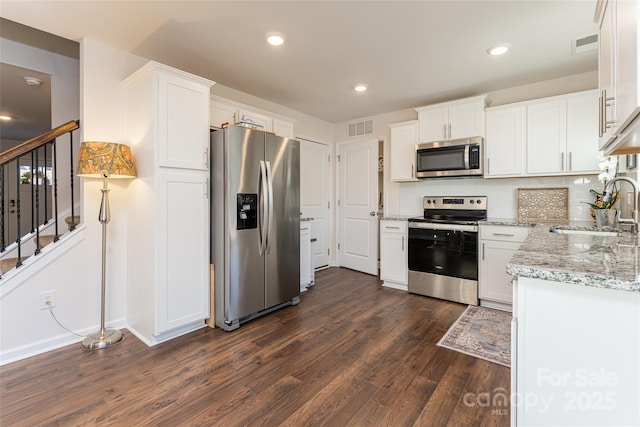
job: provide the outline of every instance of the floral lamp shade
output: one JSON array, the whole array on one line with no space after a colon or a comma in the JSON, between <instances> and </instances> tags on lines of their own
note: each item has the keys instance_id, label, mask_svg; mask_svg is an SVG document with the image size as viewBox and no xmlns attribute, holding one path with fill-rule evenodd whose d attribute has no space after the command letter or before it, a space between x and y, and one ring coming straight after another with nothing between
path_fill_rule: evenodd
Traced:
<instances>
[{"instance_id":1,"label":"floral lamp shade","mask_svg":"<svg viewBox=\"0 0 640 427\"><path fill-rule=\"evenodd\" d=\"M103 142L89 141L81 143L78 158L78 164L77 175L82 177L99 178L135 178L136 172L132 154L129 146L123 144L108 142Z\"/></svg>"}]
</instances>

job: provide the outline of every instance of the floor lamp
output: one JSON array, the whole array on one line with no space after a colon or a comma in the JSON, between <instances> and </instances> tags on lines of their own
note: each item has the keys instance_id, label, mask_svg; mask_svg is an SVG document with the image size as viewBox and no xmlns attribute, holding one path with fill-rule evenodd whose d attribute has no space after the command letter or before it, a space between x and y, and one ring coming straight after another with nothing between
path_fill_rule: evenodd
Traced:
<instances>
[{"instance_id":1,"label":"floor lamp","mask_svg":"<svg viewBox=\"0 0 640 427\"><path fill-rule=\"evenodd\" d=\"M121 331L105 328L106 263L106 231L110 216L108 192L108 178L135 178L136 173L130 149L127 145L107 142L84 142L80 145L77 176L103 179L102 196L98 219L102 226L102 256L101 287L101 308L100 331L87 335L82 342L82 348L88 350L95 350L108 347L122 341L123 335Z\"/></svg>"}]
</instances>

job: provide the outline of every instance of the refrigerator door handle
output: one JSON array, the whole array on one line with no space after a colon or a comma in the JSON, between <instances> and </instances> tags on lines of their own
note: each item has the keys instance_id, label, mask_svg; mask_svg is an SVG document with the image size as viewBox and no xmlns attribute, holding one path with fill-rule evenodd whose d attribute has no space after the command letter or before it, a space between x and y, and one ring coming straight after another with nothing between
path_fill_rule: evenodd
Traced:
<instances>
[{"instance_id":1,"label":"refrigerator door handle","mask_svg":"<svg viewBox=\"0 0 640 427\"><path fill-rule=\"evenodd\" d=\"M267 221L266 244L266 254L270 254L271 242L271 234L273 227L273 181L271 171L271 165L269 161L265 161L266 165L267 179L268 193L267 202L268 208L267 212L268 217Z\"/></svg>"},{"instance_id":2,"label":"refrigerator door handle","mask_svg":"<svg viewBox=\"0 0 640 427\"><path fill-rule=\"evenodd\" d=\"M260 160L259 191L260 191L259 198L259 210L260 208L258 225L259 229L259 254L264 256L266 248L266 239L268 216L266 201L268 197L268 181L265 161Z\"/></svg>"}]
</instances>

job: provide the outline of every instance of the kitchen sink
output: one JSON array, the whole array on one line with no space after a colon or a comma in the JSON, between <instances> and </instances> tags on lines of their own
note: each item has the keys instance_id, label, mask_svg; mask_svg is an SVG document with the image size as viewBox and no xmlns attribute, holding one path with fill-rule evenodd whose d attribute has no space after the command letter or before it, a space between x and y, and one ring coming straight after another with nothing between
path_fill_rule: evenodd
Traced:
<instances>
[{"instance_id":1,"label":"kitchen sink","mask_svg":"<svg viewBox=\"0 0 640 427\"><path fill-rule=\"evenodd\" d=\"M587 235L605 237L618 237L622 236L622 232L616 231L612 231L593 229L575 229L553 226L551 226L549 230L551 232L561 234L568 234Z\"/></svg>"}]
</instances>

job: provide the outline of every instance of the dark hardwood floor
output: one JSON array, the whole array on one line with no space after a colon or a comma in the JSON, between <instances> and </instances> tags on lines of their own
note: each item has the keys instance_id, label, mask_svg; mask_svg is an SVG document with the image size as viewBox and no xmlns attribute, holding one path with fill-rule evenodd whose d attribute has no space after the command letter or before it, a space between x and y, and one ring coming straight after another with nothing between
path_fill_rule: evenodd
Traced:
<instances>
[{"instance_id":1,"label":"dark hardwood floor","mask_svg":"<svg viewBox=\"0 0 640 427\"><path fill-rule=\"evenodd\" d=\"M300 305L286 308L250 322L230 333L217 329L206 328L149 349L131 333L123 343L105 350L86 352L78 344L0 367L0 426L75 425L259 426L317 426L508 426L510 418L503 407L497 408L478 403L478 393L494 393L500 386L509 395L509 368L436 346L437 342L464 310L464 305L432 299L382 287L377 278L345 269L333 268L316 274L317 285L302 295Z\"/></svg>"}]
</instances>

